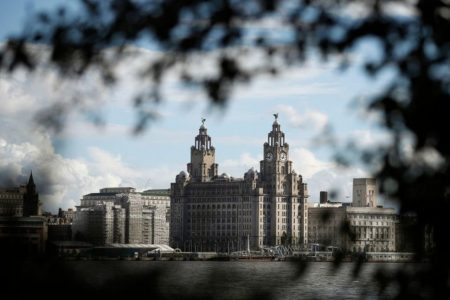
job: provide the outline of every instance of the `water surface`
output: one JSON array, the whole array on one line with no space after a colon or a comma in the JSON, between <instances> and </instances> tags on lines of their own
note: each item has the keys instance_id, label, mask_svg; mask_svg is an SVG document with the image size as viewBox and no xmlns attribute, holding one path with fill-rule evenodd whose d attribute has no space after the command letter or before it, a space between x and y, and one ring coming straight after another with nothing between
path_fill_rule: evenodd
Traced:
<instances>
[{"instance_id":1,"label":"water surface","mask_svg":"<svg viewBox=\"0 0 450 300\"><path fill-rule=\"evenodd\" d=\"M141 290L154 298L171 299L191 298L202 299L315 299L371 299L390 298L394 296L396 291L395 285L389 285L381 294L379 287L374 278L379 270L383 270L384 274L391 275L401 269L410 268L414 264L374 263L363 264L358 275L354 276L355 263L344 263L336 270L332 263L322 262L317 262L301 265L297 263L281 262L258 262L238 261L234 262L184 261L173 262L169 261L73 261L64 263L70 271L83 285L100 292L111 289L121 291L128 289L136 292Z\"/></svg>"}]
</instances>

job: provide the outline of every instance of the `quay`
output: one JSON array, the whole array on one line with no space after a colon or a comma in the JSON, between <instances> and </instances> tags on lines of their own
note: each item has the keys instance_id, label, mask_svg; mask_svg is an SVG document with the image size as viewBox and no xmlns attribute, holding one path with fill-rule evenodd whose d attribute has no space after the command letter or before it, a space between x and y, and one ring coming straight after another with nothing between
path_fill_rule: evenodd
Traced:
<instances>
[{"instance_id":1,"label":"quay","mask_svg":"<svg viewBox=\"0 0 450 300\"><path fill-rule=\"evenodd\" d=\"M214 252L182 252L178 249L174 249L166 245L130 244L111 244L106 246L96 247L86 243L74 242L66 242L60 243L54 243L51 256L66 260L130 260L153 261L297 261L299 260L311 262L332 262L337 258L344 262L358 261L373 262L409 262L414 261L414 253L406 252L372 252L350 253L340 253L336 251L291 251L287 252L277 251L240 251L228 253Z\"/></svg>"}]
</instances>

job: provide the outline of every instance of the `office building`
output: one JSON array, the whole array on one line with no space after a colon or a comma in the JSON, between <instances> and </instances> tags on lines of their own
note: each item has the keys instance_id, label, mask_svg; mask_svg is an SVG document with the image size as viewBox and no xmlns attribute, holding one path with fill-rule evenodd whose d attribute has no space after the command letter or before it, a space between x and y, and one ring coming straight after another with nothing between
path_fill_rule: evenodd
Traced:
<instances>
[{"instance_id":1,"label":"office building","mask_svg":"<svg viewBox=\"0 0 450 300\"><path fill-rule=\"evenodd\" d=\"M260 163L260 172L252 168L246 172L242 178L235 178L225 173L219 174L218 165L215 161L215 149L203 121L190 152L191 159L187 166L187 172L183 171L176 176L175 182L171 184L171 246L188 251L234 251L247 249L249 244L251 249L259 249L263 247L284 244L302 248L307 242L307 186L300 175L295 172L289 159L289 147L275 113L275 120L263 146L263 159Z\"/></svg>"}]
</instances>

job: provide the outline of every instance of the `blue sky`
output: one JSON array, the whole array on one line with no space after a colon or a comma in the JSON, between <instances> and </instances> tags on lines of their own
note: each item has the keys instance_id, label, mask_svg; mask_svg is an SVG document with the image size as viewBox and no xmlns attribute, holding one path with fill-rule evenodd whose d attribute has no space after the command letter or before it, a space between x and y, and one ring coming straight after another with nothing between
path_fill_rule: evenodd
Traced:
<instances>
[{"instance_id":1,"label":"blue sky","mask_svg":"<svg viewBox=\"0 0 450 300\"><path fill-rule=\"evenodd\" d=\"M346 170L337 167L333 160L334 150L313 142L330 126L341 145L353 138L358 145L370 147L387 139L386 134L376 126L376 117L363 112L356 104L361 105L389 79L391 74L386 73L376 79L366 77L357 65L341 73L335 60L322 64L314 55L305 65L293 67L280 76L259 78L250 84L237 87L225 110L212 107L201 93L184 88L174 74L170 74L167 82L163 87L164 102L154 108L160 116L142 135L134 136L129 133L136 120L130 99L135 91L146 84L129 75L134 73L133 62L118 66L126 81L110 90L90 78L72 85L68 83L60 84L55 73L26 75L18 72L10 76L0 75L0 99L5 106L0 125L0 152L3 160L0 164L0 169L12 171L20 178L24 178L32 167L39 184L39 173L49 167L53 172L52 177L45 182L53 187L40 195L46 209L55 211L58 207L68 208L78 204L82 195L111 185L134 186L141 190L147 188L168 188L178 172L186 169L190 151L202 117L207 119L206 124L216 150L216 161L219 165L219 170L240 178L249 167L259 168L263 145L271 128L274 113L280 113L279 120L291 149L290 157L297 172L303 175L311 194L310 201L318 201L320 190L338 189L338 200L349 201L351 196L351 179L368 175L368 169L358 164ZM72 114L67 121L67 126L61 134L55 135L37 127L33 121L33 113L55 101L64 101L68 91L80 92L86 90L86 83L89 83L88 101L95 112L99 112L106 122L104 127L97 127L88 122L83 114ZM0 1L0 40L4 41L12 32L19 32L23 21L34 11L54 7L67 1L21 1ZM367 55L374 55L376 52L369 42L354 50L352 59L356 65ZM155 53L136 47L137 57L150 58ZM28 115L18 127L16 121L18 116Z\"/></svg>"}]
</instances>

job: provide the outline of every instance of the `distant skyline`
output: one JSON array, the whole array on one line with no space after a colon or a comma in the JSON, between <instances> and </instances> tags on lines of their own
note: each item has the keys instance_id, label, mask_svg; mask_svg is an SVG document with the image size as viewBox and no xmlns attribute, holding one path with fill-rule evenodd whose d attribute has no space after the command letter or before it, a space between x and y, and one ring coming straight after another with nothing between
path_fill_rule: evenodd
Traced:
<instances>
[{"instance_id":1,"label":"distant skyline","mask_svg":"<svg viewBox=\"0 0 450 300\"><path fill-rule=\"evenodd\" d=\"M263 145L271 128L274 113L279 113L279 121L291 148L290 157L297 172L302 175L309 188L310 201L319 201L319 191L336 189L339 193L335 201L351 201L352 178L371 175L360 163L344 171L333 161L334 151L329 147L319 146L314 142L323 135L324 130L331 129L341 146L351 139L356 139L358 145L370 147L387 139L387 134L375 124L376 117L361 111L361 105L393 75L385 74L377 79L368 77L355 66L342 73L336 61L321 63L316 56L302 66L296 66L275 77L261 77L248 84L236 87L228 104L223 110L212 107L200 92L185 87L170 73L163 88L164 102L150 106L160 116L143 134L134 136L130 133L136 121L136 113L133 109L131 98L137 90L147 83L136 80L133 74L142 60L159 54L154 50L132 47L137 54L125 63L118 64L117 69L124 80L113 88L103 87L92 74L74 84L62 82L54 71L25 75L19 71L9 76L0 74L0 102L3 106L0 114L0 173L12 175L15 180L26 177L32 168L45 210L55 211L60 207L65 209L78 205L83 194L94 192L103 187L132 186L140 190L152 188L167 188L181 170L186 170L191 146L203 117L216 152L216 161L219 165L219 173L226 173L239 178L251 167L259 170L259 162L262 158ZM34 125L34 116L37 111L56 101L67 101L71 93L83 93L90 109L88 114L71 114L62 133L54 134ZM30 1L0 3L0 37L3 42L11 32L19 32L26 14L22 12ZM374 55L371 45L361 45L360 49L355 49L352 60L357 65L363 55ZM39 1L34 4L36 10L42 7L52 7L65 1ZM98 128L89 121L97 117L96 112L104 119L106 125ZM207 67L209 57L205 56L201 59ZM38 47L44 56L47 51L45 47ZM50 175L45 178L41 175L47 171Z\"/></svg>"}]
</instances>

